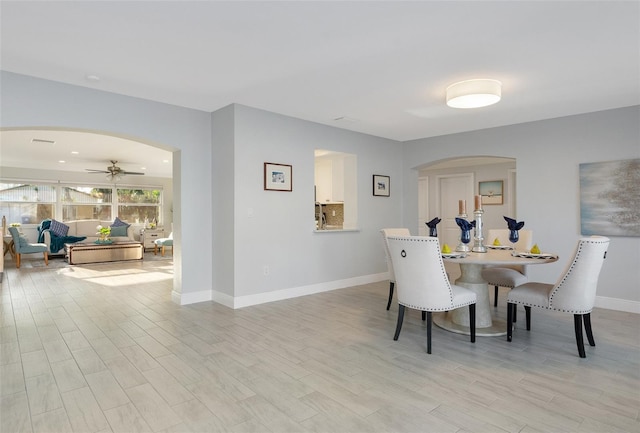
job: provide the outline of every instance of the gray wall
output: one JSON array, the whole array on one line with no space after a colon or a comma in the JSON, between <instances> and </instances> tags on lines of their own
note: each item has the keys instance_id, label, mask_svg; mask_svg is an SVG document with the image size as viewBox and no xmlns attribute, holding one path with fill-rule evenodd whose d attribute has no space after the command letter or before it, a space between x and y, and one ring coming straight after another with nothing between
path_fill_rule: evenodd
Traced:
<instances>
[{"instance_id":1,"label":"gray wall","mask_svg":"<svg viewBox=\"0 0 640 433\"><path fill-rule=\"evenodd\" d=\"M179 299L181 291L188 292L210 291L212 286L212 244L202 242L202 229L209 231L212 225L211 179L211 117L209 113L144 100L1 71L0 76L2 95L0 99L1 126L22 128L39 127L58 127L74 129L85 129L98 133L105 132L120 135L174 152L174 237L176 241L174 260L174 298Z\"/></svg>"},{"instance_id":2,"label":"gray wall","mask_svg":"<svg viewBox=\"0 0 640 433\"><path fill-rule=\"evenodd\" d=\"M639 107L628 108L402 143L296 119L235 104L209 113L4 72L0 73L2 127L63 127L118 134L174 152L174 235L176 239L174 299L187 303L212 299L236 307L384 279L386 268L379 230L384 227L405 225L417 234L417 167L439 160L457 157L492 155L516 158L518 174L518 218L525 220L543 249L558 252L565 259L572 251L579 232L578 163L640 157L638 122ZM314 151L319 148L357 154L359 232L314 233ZM613 238L598 293L600 301L613 308L625 309L624 302L631 302L637 309L640 253L640 238ZM293 192L263 191L263 162L293 165ZM372 174L391 176L391 197L372 197ZM552 282L564 264L532 267L533 277ZM269 266L269 275L264 275L264 266Z\"/></svg>"},{"instance_id":3,"label":"gray wall","mask_svg":"<svg viewBox=\"0 0 640 433\"><path fill-rule=\"evenodd\" d=\"M258 295L277 290L312 291L326 283L386 272L386 268L379 230L384 227L396 224L401 220L402 195L399 181L402 176L402 161L398 143L390 140L334 128L243 106L236 104L235 109L235 296ZM315 233L314 206L314 150L318 148L357 154L357 167L359 231L347 232ZM292 164L293 192L264 191L263 186L263 162ZM385 174L391 176L391 197L372 197L372 174ZM269 266L269 276L263 275L264 266ZM250 208L254 216L248 217Z\"/></svg>"},{"instance_id":4,"label":"gray wall","mask_svg":"<svg viewBox=\"0 0 640 433\"><path fill-rule=\"evenodd\" d=\"M625 108L477 131L418 140L404 143L404 177L405 199L403 203L405 225L414 228L417 212L416 198L418 170L414 169L430 162L456 157L489 155L515 158L517 166L517 219L525 220L527 227L533 230L536 241L544 250L558 252L562 259L551 265L532 266L530 272L533 279L554 283L572 252L580 235L579 192L579 163L619 160L640 157L640 106ZM630 307L635 311L640 311L640 237L613 237L601 275L597 293L599 305L623 309ZM632 301L624 306L620 300Z\"/></svg>"}]
</instances>

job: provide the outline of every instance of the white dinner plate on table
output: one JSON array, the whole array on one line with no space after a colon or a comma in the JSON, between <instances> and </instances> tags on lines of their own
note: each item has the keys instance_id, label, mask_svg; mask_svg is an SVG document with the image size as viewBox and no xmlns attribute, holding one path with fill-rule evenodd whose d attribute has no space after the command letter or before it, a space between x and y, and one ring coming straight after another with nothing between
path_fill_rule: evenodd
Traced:
<instances>
[{"instance_id":1,"label":"white dinner plate on table","mask_svg":"<svg viewBox=\"0 0 640 433\"><path fill-rule=\"evenodd\" d=\"M450 253L441 253L442 257L445 258L462 258L466 257L466 253L462 252L454 252Z\"/></svg>"},{"instance_id":2,"label":"white dinner plate on table","mask_svg":"<svg viewBox=\"0 0 640 433\"><path fill-rule=\"evenodd\" d=\"M506 245L498 245L500 246L492 245L486 245L486 248L492 249L505 250L509 250L513 249L513 247Z\"/></svg>"},{"instance_id":3,"label":"white dinner plate on table","mask_svg":"<svg viewBox=\"0 0 640 433\"><path fill-rule=\"evenodd\" d=\"M513 254L517 257L528 258L540 258L542 259L557 258L557 256L553 254L547 253L538 253L522 252L521 252Z\"/></svg>"}]
</instances>

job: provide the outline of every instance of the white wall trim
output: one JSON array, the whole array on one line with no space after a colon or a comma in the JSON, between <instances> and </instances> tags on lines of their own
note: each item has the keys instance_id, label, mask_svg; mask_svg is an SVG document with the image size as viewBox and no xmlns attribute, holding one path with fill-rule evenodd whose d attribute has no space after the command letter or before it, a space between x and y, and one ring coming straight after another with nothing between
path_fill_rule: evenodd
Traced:
<instances>
[{"instance_id":1,"label":"white wall trim","mask_svg":"<svg viewBox=\"0 0 640 433\"><path fill-rule=\"evenodd\" d=\"M388 272L374 274L334 281L258 294L238 297L234 297L220 292L203 290L198 292L182 294L172 291L172 301L178 304L183 305L209 301L214 301L227 307L235 309L303 296L355 286L383 281L388 279ZM640 302L608 297L596 296L595 307L600 308L640 314Z\"/></svg>"},{"instance_id":2,"label":"white wall trim","mask_svg":"<svg viewBox=\"0 0 640 433\"><path fill-rule=\"evenodd\" d=\"M177 303L181 305L185 305L202 302L211 301L212 299L212 290L204 290L200 291L191 293L179 293L172 290L172 300Z\"/></svg>"},{"instance_id":3,"label":"white wall trim","mask_svg":"<svg viewBox=\"0 0 640 433\"><path fill-rule=\"evenodd\" d=\"M286 289L246 296L234 297L218 292L213 292L212 300L228 307L235 309L303 296L371 283L382 281L388 279L388 272L382 272L384 273L374 274L322 283ZM206 299L199 298L193 302L201 302ZM183 299L182 305L186 305L185 299Z\"/></svg>"},{"instance_id":4,"label":"white wall trim","mask_svg":"<svg viewBox=\"0 0 640 433\"><path fill-rule=\"evenodd\" d=\"M596 296L595 303L595 307L600 308L633 313L640 314L640 302L608 297Z\"/></svg>"}]
</instances>

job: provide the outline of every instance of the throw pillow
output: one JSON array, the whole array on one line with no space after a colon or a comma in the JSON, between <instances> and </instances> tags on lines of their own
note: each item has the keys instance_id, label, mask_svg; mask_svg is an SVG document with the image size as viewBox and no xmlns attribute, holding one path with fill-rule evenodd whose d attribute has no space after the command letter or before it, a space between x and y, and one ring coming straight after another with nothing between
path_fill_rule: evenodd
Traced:
<instances>
[{"instance_id":1,"label":"throw pillow","mask_svg":"<svg viewBox=\"0 0 640 433\"><path fill-rule=\"evenodd\" d=\"M65 224L54 219L51 222L49 229L52 234L59 237L63 237L67 235L70 227Z\"/></svg>"},{"instance_id":2,"label":"throw pillow","mask_svg":"<svg viewBox=\"0 0 640 433\"><path fill-rule=\"evenodd\" d=\"M119 219L119 217L116 217L112 225L111 226L112 228L116 227L125 226L129 227L129 224Z\"/></svg>"},{"instance_id":3,"label":"throw pillow","mask_svg":"<svg viewBox=\"0 0 640 433\"><path fill-rule=\"evenodd\" d=\"M118 227L111 226L111 231L110 236L115 237L125 237L127 236L127 232L129 225L124 225L122 226L116 226Z\"/></svg>"}]
</instances>

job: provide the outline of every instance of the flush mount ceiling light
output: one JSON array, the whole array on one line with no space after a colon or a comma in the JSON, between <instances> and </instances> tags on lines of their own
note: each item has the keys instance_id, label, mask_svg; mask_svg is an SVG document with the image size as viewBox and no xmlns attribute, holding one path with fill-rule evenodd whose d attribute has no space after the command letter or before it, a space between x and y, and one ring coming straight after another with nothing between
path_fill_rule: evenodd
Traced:
<instances>
[{"instance_id":1,"label":"flush mount ceiling light","mask_svg":"<svg viewBox=\"0 0 640 433\"><path fill-rule=\"evenodd\" d=\"M447 87L446 92L446 102L449 107L456 108L476 108L488 106L497 103L501 98L501 82L496 80L488 79L473 79L454 83Z\"/></svg>"}]
</instances>

